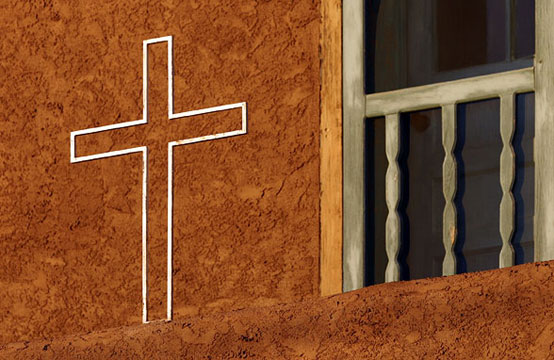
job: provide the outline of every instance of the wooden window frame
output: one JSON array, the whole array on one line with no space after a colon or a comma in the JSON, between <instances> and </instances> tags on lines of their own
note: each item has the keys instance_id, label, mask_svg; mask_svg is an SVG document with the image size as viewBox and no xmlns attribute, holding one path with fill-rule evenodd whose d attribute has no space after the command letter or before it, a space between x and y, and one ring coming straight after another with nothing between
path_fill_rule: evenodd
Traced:
<instances>
[{"instance_id":1,"label":"wooden window frame","mask_svg":"<svg viewBox=\"0 0 554 360\"><path fill-rule=\"evenodd\" d=\"M319 293L324 296L336 294L342 292L342 208L343 204L342 195L342 55L341 47L342 39L342 0L323 0L321 6L320 50L321 54L320 123L320 259L319 268L320 276Z\"/></svg>"},{"instance_id":2,"label":"wooden window frame","mask_svg":"<svg viewBox=\"0 0 554 360\"><path fill-rule=\"evenodd\" d=\"M364 122L367 117L386 115L386 151L389 162L386 178L386 196L389 213L386 226L386 244L389 261L386 272L386 281L398 281L399 219L396 210L399 198L399 172L397 158L399 148L398 115L402 112L441 107L443 112L443 144L446 154L443 169L444 178L451 179L442 185L446 203L443 219L443 240L446 251L442 274L449 275L455 273L455 257L452 250L457 234L455 209L452 202L456 189L456 162L452 155L455 139L456 114L455 107L457 103L497 97L501 98L501 135L504 145L500 161L501 184L504 198L500 207L500 231L503 242L500 258L500 267L513 265L513 249L511 245L514 212L511 191L515 169L515 163L511 141L514 129L514 94L531 91L535 91L535 130L534 149L535 171L535 204L534 227L535 261L554 260L554 157L550 156L554 151L554 41L549 24L554 23L554 2L550 0L535 0L536 41L534 65L526 69L404 89L383 93L366 95L364 91L364 0L350 0L342 2L342 148L343 170L342 179L342 239L329 240L327 232L324 239L324 209L330 205L322 199L322 257L331 253L330 249L342 243L342 291L349 291L363 287L365 283L364 273L366 236L365 231L365 217L366 211L364 181ZM321 265L322 285L328 269L322 259ZM329 144L322 140L322 152ZM322 166L322 181L327 169ZM322 77L322 88L326 84ZM324 123L322 111L322 132Z\"/></svg>"}]
</instances>

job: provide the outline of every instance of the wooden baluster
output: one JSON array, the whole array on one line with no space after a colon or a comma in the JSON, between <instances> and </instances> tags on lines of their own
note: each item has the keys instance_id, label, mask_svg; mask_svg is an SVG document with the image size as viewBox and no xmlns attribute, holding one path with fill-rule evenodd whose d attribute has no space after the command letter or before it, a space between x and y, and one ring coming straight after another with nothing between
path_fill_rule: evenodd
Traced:
<instances>
[{"instance_id":1,"label":"wooden baluster","mask_svg":"<svg viewBox=\"0 0 554 360\"><path fill-rule=\"evenodd\" d=\"M502 241L502 247L499 258L499 268L514 266L515 253L511 243L515 225L515 202L513 196L512 189L515 178L515 153L512 145L512 141L515 129L515 112L514 110L515 94L503 94L500 99L501 108L500 113L500 128L503 145L503 149L500 158L500 182L503 194L500 205L499 228Z\"/></svg>"},{"instance_id":2,"label":"wooden baluster","mask_svg":"<svg viewBox=\"0 0 554 360\"><path fill-rule=\"evenodd\" d=\"M442 139L445 155L443 166L443 191L445 202L445 206L443 214L443 242L445 250L445 256L443 262L443 275L452 275L456 273L456 257L454 252L457 236L457 214L454 202L457 186L457 166L454 154L457 132L456 104L449 104L442 106Z\"/></svg>"},{"instance_id":3,"label":"wooden baluster","mask_svg":"<svg viewBox=\"0 0 554 360\"><path fill-rule=\"evenodd\" d=\"M400 217L397 209L400 197L400 170L398 162L398 158L400 147L400 128L399 113L395 113L386 115L385 124L386 150L386 154L388 161L388 166L386 174L386 201L388 209L388 214L386 222L386 251L388 259L385 275L385 281L388 282L400 280L400 266L397 258L400 248L400 242L401 228Z\"/></svg>"}]
</instances>

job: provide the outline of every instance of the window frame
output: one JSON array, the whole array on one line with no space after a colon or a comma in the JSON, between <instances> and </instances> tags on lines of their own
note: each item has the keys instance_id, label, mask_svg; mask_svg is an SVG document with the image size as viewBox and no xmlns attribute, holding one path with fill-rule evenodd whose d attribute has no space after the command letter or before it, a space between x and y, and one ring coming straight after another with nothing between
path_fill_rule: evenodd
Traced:
<instances>
[{"instance_id":1,"label":"window frame","mask_svg":"<svg viewBox=\"0 0 554 360\"><path fill-rule=\"evenodd\" d=\"M554 157L548 155L554 151L554 123L551 119L554 115L554 38L548 24L554 23L554 2L547 0L535 0L535 24L536 38L534 63L532 67L524 69L374 94L365 95L364 0L351 0L342 2L342 40L343 160L343 186L342 283L343 291L354 290L365 286L365 219L366 211L364 181L365 160L364 155L364 120L370 116L385 115L389 130L386 130L387 155L391 161L387 173L387 202L390 208L387 228L387 252L392 259L387 267L386 282L399 280L397 257L399 242L390 239L399 239L398 215L395 211L399 197L398 178L400 174L396 160L398 152L398 116L400 112L419 110L438 106L442 107L444 128L451 134L443 134L443 144L447 154L443 171L447 172L443 178L455 176L456 163L449 154L453 149L455 141L455 109L457 103L497 97L501 97L501 130L506 152L499 160L501 165L501 183L505 182L503 197L511 197L511 178L503 181L514 169L514 159L510 152L513 131L514 103L515 93L535 91L535 130L534 149L535 171L535 206L534 225L535 261L554 259L554 236L548 236L554 229L554 199L554 180ZM455 181L442 186L447 204L442 227L453 231L442 231L446 250L457 234L455 212L446 210L456 189ZM500 255L500 267L512 265L511 234L503 235L504 248ZM510 231L510 218L514 217L513 206L501 205L499 210L501 219L500 232ZM468 94L467 89L475 85L475 81L492 86L491 91L475 96ZM455 273L455 258L451 258L443 263L443 274L448 275ZM415 99L419 95L420 107L409 104L403 107L398 105L408 93Z\"/></svg>"}]
</instances>

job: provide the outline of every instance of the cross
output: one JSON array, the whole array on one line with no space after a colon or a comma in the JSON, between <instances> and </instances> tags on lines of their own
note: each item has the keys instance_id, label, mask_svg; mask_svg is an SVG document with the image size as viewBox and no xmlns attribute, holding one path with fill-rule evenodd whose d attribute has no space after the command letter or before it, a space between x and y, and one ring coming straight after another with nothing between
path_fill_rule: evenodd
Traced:
<instances>
[{"instance_id":1,"label":"cross","mask_svg":"<svg viewBox=\"0 0 554 360\"><path fill-rule=\"evenodd\" d=\"M148 255L147 251L148 207L148 146L142 146L81 156L76 155L76 148L75 139L79 136L109 131L117 129L130 128L148 123L148 45L167 42L168 46L167 70L168 82L168 119L172 120L233 109L242 109L242 125L240 130L217 133L205 136L182 139L168 142L167 153L168 166L167 171L168 190L167 199L167 321L171 320L173 315L172 307L173 289L172 273L173 235L173 147L190 144L247 134L247 108L245 102L224 105L179 113L174 113L173 102L173 40L172 36L143 40L143 112L142 119L109 125L85 129L71 132L70 137L70 163L76 163L111 157L120 156L135 153L142 153L143 160L142 183L142 322L148 323Z\"/></svg>"}]
</instances>

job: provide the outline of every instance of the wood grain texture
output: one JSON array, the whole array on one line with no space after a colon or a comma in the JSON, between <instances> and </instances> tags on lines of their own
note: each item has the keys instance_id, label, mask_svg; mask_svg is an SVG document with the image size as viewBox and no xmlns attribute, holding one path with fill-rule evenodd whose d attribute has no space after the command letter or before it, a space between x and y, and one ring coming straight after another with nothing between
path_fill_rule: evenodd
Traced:
<instances>
[{"instance_id":1,"label":"wood grain texture","mask_svg":"<svg viewBox=\"0 0 554 360\"><path fill-rule=\"evenodd\" d=\"M554 151L554 45L552 33L552 25L554 21L554 2L550 0L536 0L536 43L535 66L535 140L534 145L535 167L535 221L534 228L535 250L535 260L554 259L554 159L552 155Z\"/></svg>"},{"instance_id":2,"label":"wood grain texture","mask_svg":"<svg viewBox=\"0 0 554 360\"><path fill-rule=\"evenodd\" d=\"M515 95L513 94L503 94L500 98L501 105L500 114L500 129L503 147L500 157L500 182L503 194L500 205L499 228L502 241L502 248L499 257L499 264L500 268L514 265L515 255L513 247L511 243L515 225L515 203L512 191L515 178L515 153L512 145L512 141L515 129L515 112L514 108L515 99Z\"/></svg>"},{"instance_id":3,"label":"wood grain texture","mask_svg":"<svg viewBox=\"0 0 554 360\"><path fill-rule=\"evenodd\" d=\"M386 154L388 161L388 166L386 174L386 201L388 209L388 214L386 222L386 237L385 241L388 260L385 275L385 281L388 282L400 280L400 266L397 258L400 248L401 222L398 211L398 207L400 196L400 170L398 160L400 145L400 128L399 113L386 115L385 123Z\"/></svg>"},{"instance_id":4,"label":"wood grain texture","mask_svg":"<svg viewBox=\"0 0 554 360\"><path fill-rule=\"evenodd\" d=\"M364 147L365 143L364 132L365 97L364 86L364 0L352 0L343 2L342 16L343 20L342 26L343 30L342 42L343 52L342 74L343 94L343 290L348 291L358 289L364 286L365 248L365 220L364 155Z\"/></svg>"},{"instance_id":5,"label":"wood grain texture","mask_svg":"<svg viewBox=\"0 0 554 360\"><path fill-rule=\"evenodd\" d=\"M457 188L457 166L454 154L457 133L456 104L449 104L442 107L442 140L445 154L445 158L443 164L443 191L445 202L445 206L443 214L443 242L445 250L445 256L443 262L443 275L452 275L456 273L456 259L454 251L458 231L457 226L457 214L454 199Z\"/></svg>"},{"instance_id":6,"label":"wood grain texture","mask_svg":"<svg viewBox=\"0 0 554 360\"><path fill-rule=\"evenodd\" d=\"M321 93L320 152L320 213L321 239L320 262L320 294L323 296L335 294L342 292L342 74L341 69L342 59L341 36L342 16L340 0L326 0L321 3Z\"/></svg>"},{"instance_id":7,"label":"wood grain texture","mask_svg":"<svg viewBox=\"0 0 554 360\"><path fill-rule=\"evenodd\" d=\"M366 117L372 117L381 116L388 113L412 111L427 109L451 103L475 101L495 97L502 93L511 92L521 92L532 91L534 87L533 68L524 69L445 82L374 94L366 95Z\"/></svg>"}]
</instances>

